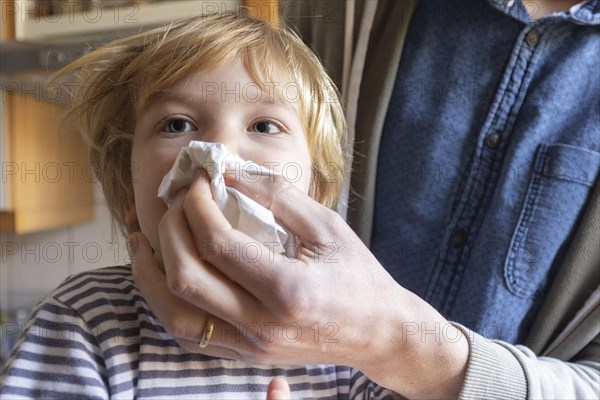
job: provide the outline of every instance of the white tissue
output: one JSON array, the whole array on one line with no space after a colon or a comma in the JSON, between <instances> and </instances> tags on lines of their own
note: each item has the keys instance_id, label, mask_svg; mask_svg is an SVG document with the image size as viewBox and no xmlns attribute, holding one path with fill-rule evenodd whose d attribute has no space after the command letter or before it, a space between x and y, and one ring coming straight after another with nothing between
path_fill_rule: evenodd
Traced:
<instances>
[{"instance_id":1,"label":"white tissue","mask_svg":"<svg viewBox=\"0 0 600 400\"><path fill-rule=\"evenodd\" d=\"M257 241L277 253L282 253L290 247L285 244L293 238L281 225L276 222L272 212L258 203L237 190L225 185L223 177L223 173L229 164L234 164L240 173L240 179L247 179L258 180L258 176L275 176L275 173L251 161L246 161L228 151L224 144L195 141L191 141L188 146L181 150L172 168L164 177L158 191L158 196L169 206L173 197L179 190L190 185L198 168L205 168L211 180L210 185L213 197L226 218L233 227L245 233Z\"/></svg>"}]
</instances>

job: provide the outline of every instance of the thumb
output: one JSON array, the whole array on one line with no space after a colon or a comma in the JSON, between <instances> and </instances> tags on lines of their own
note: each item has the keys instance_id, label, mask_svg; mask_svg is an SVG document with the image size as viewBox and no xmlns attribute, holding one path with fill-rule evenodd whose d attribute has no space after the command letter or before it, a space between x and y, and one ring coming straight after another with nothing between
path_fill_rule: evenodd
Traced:
<instances>
[{"instance_id":1,"label":"thumb","mask_svg":"<svg viewBox=\"0 0 600 400\"><path fill-rule=\"evenodd\" d=\"M285 379L280 377L275 377L270 383L267 390L267 395L266 400L291 400L291 395L289 385Z\"/></svg>"}]
</instances>

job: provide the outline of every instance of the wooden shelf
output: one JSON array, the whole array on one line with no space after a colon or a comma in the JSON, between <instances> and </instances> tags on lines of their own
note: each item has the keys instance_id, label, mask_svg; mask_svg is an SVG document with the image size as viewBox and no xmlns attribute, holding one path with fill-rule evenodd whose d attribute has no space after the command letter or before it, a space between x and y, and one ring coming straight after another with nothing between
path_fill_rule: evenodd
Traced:
<instances>
[{"instance_id":1,"label":"wooden shelf","mask_svg":"<svg viewBox=\"0 0 600 400\"><path fill-rule=\"evenodd\" d=\"M76 11L69 4L73 4L75 0L61 8L62 14L37 17L32 15L31 4L26 0L16 0L14 12L15 38L19 41L31 41L50 40L64 38L83 37L96 34L121 32L150 28L188 17L221 11L239 9L242 0L178 0L154 2L142 2L138 4L124 4L110 8L91 7L88 11Z\"/></svg>"}]
</instances>

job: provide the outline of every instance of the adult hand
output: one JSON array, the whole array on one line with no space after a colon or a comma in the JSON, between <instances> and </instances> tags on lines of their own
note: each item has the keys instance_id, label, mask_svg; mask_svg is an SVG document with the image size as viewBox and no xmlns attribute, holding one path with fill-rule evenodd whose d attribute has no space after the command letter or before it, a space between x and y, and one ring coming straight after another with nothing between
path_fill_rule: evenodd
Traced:
<instances>
[{"instance_id":1,"label":"adult hand","mask_svg":"<svg viewBox=\"0 0 600 400\"><path fill-rule=\"evenodd\" d=\"M377 383L409 397L457 396L462 384L468 355L468 345L462 334L426 303L394 281L338 214L316 202L280 177L264 177L258 182L248 182L228 174L226 182L271 210L276 218L300 239L300 244L293 259L274 253L269 248L230 226L212 198L206 174L202 170L187 191L178 195L160 223L159 237L166 277L160 272L145 238L140 233L133 236L138 243L132 265L136 282L153 311L176 340L188 350L197 351L210 312L215 329L208 346L201 351L206 354L254 363L287 364L311 364L320 363L348 365L361 370ZM437 335L423 335L437 330Z\"/></svg>"}]
</instances>

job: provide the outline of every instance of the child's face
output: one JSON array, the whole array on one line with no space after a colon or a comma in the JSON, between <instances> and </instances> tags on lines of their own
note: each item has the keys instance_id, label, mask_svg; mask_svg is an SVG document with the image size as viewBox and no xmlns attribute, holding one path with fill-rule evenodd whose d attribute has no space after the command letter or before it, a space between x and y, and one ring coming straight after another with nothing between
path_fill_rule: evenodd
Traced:
<instances>
[{"instance_id":1,"label":"child's face","mask_svg":"<svg viewBox=\"0 0 600 400\"><path fill-rule=\"evenodd\" d=\"M138 222L142 230L154 248L158 248L158 224L167 208L163 201L157 197L157 190L164 176L172 166L180 150L192 140L224 143L230 152L246 160L251 160L287 177L304 192L308 193L311 176L310 169L310 154L302 124L294 103L281 101L278 97L266 91L259 94L259 87L253 80L241 62L236 62L211 71L195 73L173 85L158 96L136 116L136 122L132 154L132 169L135 204L128 209L127 215L128 223ZM280 88L289 82L278 82Z\"/></svg>"}]
</instances>

